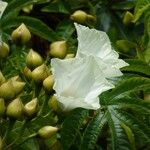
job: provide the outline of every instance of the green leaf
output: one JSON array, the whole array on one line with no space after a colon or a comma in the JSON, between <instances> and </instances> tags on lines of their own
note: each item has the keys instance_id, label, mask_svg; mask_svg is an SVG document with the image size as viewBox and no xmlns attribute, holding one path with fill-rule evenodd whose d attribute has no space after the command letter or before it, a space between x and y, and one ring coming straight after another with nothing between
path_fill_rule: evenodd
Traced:
<instances>
[{"instance_id":1,"label":"green leaf","mask_svg":"<svg viewBox=\"0 0 150 150\"><path fill-rule=\"evenodd\" d=\"M59 1L55 1L46 6L47 7L42 8L42 11L45 12L56 13L60 13L69 14L69 12L66 6L64 0L63 2L60 0Z\"/></svg>"},{"instance_id":2,"label":"green leaf","mask_svg":"<svg viewBox=\"0 0 150 150\"><path fill-rule=\"evenodd\" d=\"M113 114L111 110L111 109L108 108L108 118L107 116L108 124L110 129L111 137L111 149L114 150L128 150L132 149L130 148L130 144L128 139L125 133L123 128L121 127L121 123Z\"/></svg>"},{"instance_id":3,"label":"green leaf","mask_svg":"<svg viewBox=\"0 0 150 150\"><path fill-rule=\"evenodd\" d=\"M149 78L139 77L134 77L130 78L120 82L108 95L108 101L118 97L120 97L124 96L125 93L129 93L135 91L147 89L150 87L150 80Z\"/></svg>"},{"instance_id":4,"label":"green leaf","mask_svg":"<svg viewBox=\"0 0 150 150\"><path fill-rule=\"evenodd\" d=\"M132 98L124 97L120 99L114 99L110 101L108 105L114 109L117 108L117 109L128 110L134 110L132 111L139 115L149 115L150 113L150 103L145 102L144 100L140 99Z\"/></svg>"},{"instance_id":5,"label":"green leaf","mask_svg":"<svg viewBox=\"0 0 150 150\"><path fill-rule=\"evenodd\" d=\"M64 150L68 150L70 148L74 141L84 120L88 115L88 110L82 109L75 109L71 115L67 118L66 119L63 124L61 132L61 143Z\"/></svg>"},{"instance_id":6,"label":"green leaf","mask_svg":"<svg viewBox=\"0 0 150 150\"><path fill-rule=\"evenodd\" d=\"M148 48L144 51L144 58L147 63L150 64L150 47Z\"/></svg>"},{"instance_id":7,"label":"green leaf","mask_svg":"<svg viewBox=\"0 0 150 150\"><path fill-rule=\"evenodd\" d=\"M132 149L135 149L135 140L134 135L131 129L126 125L122 122L121 121L121 126L124 130L132 147Z\"/></svg>"},{"instance_id":8,"label":"green leaf","mask_svg":"<svg viewBox=\"0 0 150 150\"><path fill-rule=\"evenodd\" d=\"M123 111L122 112L118 111L113 111L112 113L122 122L126 125L133 131L134 135L137 135L134 137L137 137L141 139L139 140L143 140L143 138L148 142L150 142L150 130L148 125L143 122L143 119L139 119L136 117L132 115L127 112Z\"/></svg>"},{"instance_id":9,"label":"green leaf","mask_svg":"<svg viewBox=\"0 0 150 150\"><path fill-rule=\"evenodd\" d=\"M135 0L130 1L132 0L125 0L127 1L123 1L116 3L115 2L112 6L113 9L120 10L127 10L132 9L135 5Z\"/></svg>"},{"instance_id":10,"label":"green leaf","mask_svg":"<svg viewBox=\"0 0 150 150\"><path fill-rule=\"evenodd\" d=\"M93 150L95 147L98 136L102 133L103 128L106 123L106 121L105 114L102 112L98 112L97 114L91 121L88 125L84 133L81 145L80 150Z\"/></svg>"},{"instance_id":11,"label":"green leaf","mask_svg":"<svg viewBox=\"0 0 150 150\"><path fill-rule=\"evenodd\" d=\"M11 0L13 1L9 2L7 7L4 13L4 17L11 15L11 13L15 12L13 11L18 11L22 9L23 7L28 5L31 4L35 3L39 0L29 0L31 1L27 0Z\"/></svg>"},{"instance_id":12,"label":"green leaf","mask_svg":"<svg viewBox=\"0 0 150 150\"><path fill-rule=\"evenodd\" d=\"M133 22L137 22L139 19L143 14L145 12L150 8L150 0L138 0L134 11L134 18Z\"/></svg>"},{"instance_id":13,"label":"green leaf","mask_svg":"<svg viewBox=\"0 0 150 150\"><path fill-rule=\"evenodd\" d=\"M6 31L8 29L12 27L16 27L20 25L22 23L23 23L28 27L30 31L36 35L40 36L40 37L49 41L55 41L57 38L57 36L53 30L40 20L35 18L23 16L23 17L12 18L6 21L2 21L0 25L2 28L2 29Z\"/></svg>"},{"instance_id":14,"label":"green leaf","mask_svg":"<svg viewBox=\"0 0 150 150\"><path fill-rule=\"evenodd\" d=\"M148 64L141 60L135 59L126 59L125 61L130 65L128 66L123 68L122 71L127 71L132 72L146 74L144 75L150 76L150 66Z\"/></svg>"},{"instance_id":15,"label":"green leaf","mask_svg":"<svg viewBox=\"0 0 150 150\"><path fill-rule=\"evenodd\" d=\"M75 30L74 26L71 21L65 20L64 20L57 26L56 31L57 35L59 35L59 37L64 38L67 40L69 40L74 32Z\"/></svg>"}]
</instances>

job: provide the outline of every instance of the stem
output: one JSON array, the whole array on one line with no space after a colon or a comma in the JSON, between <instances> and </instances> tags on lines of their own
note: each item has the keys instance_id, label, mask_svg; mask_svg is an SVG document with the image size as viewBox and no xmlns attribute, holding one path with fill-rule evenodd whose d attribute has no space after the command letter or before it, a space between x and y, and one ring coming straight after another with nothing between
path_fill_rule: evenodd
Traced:
<instances>
[{"instance_id":1,"label":"stem","mask_svg":"<svg viewBox=\"0 0 150 150\"><path fill-rule=\"evenodd\" d=\"M41 85L36 83L33 81L34 83L33 82L34 86L34 89L35 87L34 92L34 97L38 97L40 93L42 85L41 87Z\"/></svg>"},{"instance_id":2,"label":"stem","mask_svg":"<svg viewBox=\"0 0 150 150\"><path fill-rule=\"evenodd\" d=\"M2 140L3 141L7 140L7 138L15 123L15 120L13 120L9 119L8 123L8 127Z\"/></svg>"},{"instance_id":3,"label":"stem","mask_svg":"<svg viewBox=\"0 0 150 150\"><path fill-rule=\"evenodd\" d=\"M41 116L43 113L44 109L47 104L47 102L49 99L49 94L48 96L46 93L45 98L39 111L37 115L37 116Z\"/></svg>"},{"instance_id":4,"label":"stem","mask_svg":"<svg viewBox=\"0 0 150 150\"><path fill-rule=\"evenodd\" d=\"M14 142L15 144L21 137L25 128L27 123L28 123L28 120L24 120L24 121L20 130L20 132L17 138L11 143L7 146L6 146L5 150L9 149L13 144L14 146Z\"/></svg>"},{"instance_id":5,"label":"stem","mask_svg":"<svg viewBox=\"0 0 150 150\"><path fill-rule=\"evenodd\" d=\"M37 133L34 133L30 135L23 140L23 141L16 145L12 146L12 148L18 147L19 146L26 142L28 140L32 138L37 136Z\"/></svg>"}]
</instances>

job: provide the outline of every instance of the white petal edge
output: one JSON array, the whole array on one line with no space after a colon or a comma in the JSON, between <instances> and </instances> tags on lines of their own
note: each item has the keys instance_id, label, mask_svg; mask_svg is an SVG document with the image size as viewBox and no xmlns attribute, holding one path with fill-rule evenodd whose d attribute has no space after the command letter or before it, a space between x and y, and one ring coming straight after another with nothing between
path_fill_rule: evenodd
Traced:
<instances>
[{"instance_id":1,"label":"white petal edge","mask_svg":"<svg viewBox=\"0 0 150 150\"><path fill-rule=\"evenodd\" d=\"M0 1L0 19L2 17L3 13L7 6L7 2Z\"/></svg>"}]
</instances>

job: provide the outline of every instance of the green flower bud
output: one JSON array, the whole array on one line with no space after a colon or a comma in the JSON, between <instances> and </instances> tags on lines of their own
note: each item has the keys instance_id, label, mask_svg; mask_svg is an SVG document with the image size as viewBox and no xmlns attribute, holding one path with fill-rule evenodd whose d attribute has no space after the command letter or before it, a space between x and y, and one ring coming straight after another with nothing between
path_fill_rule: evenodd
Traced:
<instances>
[{"instance_id":1,"label":"green flower bud","mask_svg":"<svg viewBox=\"0 0 150 150\"><path fill-rule=\"evenodd\" d=\"M126 53L130 51L130 49L132 49L136 48L136 44L132 42L125 40L118 40L116 43L118 49L121 51Z\"/></svg>"},{"instance_id":2,"label":"green flower bud","mask_svg":"<svg viewBox=\"0 0 150 150\"><path fill-rule=\"evenodd\" d=\"M35 98L33 99L24 106L24 111L26 115L30 117L34 115L36 112L37 114L38 108L38 100L39 99Z\"/></svg>"},{"instance_id":3,"label":"green flower bud","mask_svg":"<svg viewBox=\"0 0 150 150\"><path fill-rule=\"evenodd\" d=\"M21 82L16 81L12 82L15 94L16 95L17 95L22 92L23 89L25 85L25 82Z\"/></svg>"},{"instance_id":4,"label":"green flower bud","mask_svg":"<svg viewBox=\"0 0 150 150\"><path fill-rule=\"evenodd\" d=\"M91 24L96 23L96 17L92 15L87 14L87 17L86 21Z\"/></svg>"},{"instance_id":5,"label":"green flower bud","mask_svg":"<svg viewBox=\"0 0 150 150\"><path fill-rule=\"evenodd\" d=\"M55 111L59 110L58 109L58 103L56 97L54 95L49 99L48 103L49 107L53 109Z\"/></svg>"},{"instance_id":6,"label":"green flower bud","mask_svg":"<svg viewBox=\"0 0 150 150\"><path fill-rule=\"evenodd\" d=\"M42 65L34 69L31 74L32 75L32 79L36 82L38 83L43 82L43 80L49 76L49 71L46 65L44 64L42 64Z\"/></svg>"},{"instance_id":7,"label":"green flower bud","mask_svg":"<svg viewBox=\"0 0 150 150\"><path fill-rule=\"evenodd\" d=\"M4 115L6 109L4 99L2 98L0 98L0 116Z\"/></svg>"},{"instance_id":8,"label":"green flower bud","mask_svg":"<svg viewBox=\"0 0 150 150\"><path fill-rule=\"evenodd\" d=\"M130 25L132 22L134 18L134 15L128 11L127 11L124 16L123 20L123 24L126 25Z\"/></svg>"},{"instance_id":9,"label":"green flower bud","mask_svg":"<svg viewBox=\"0 0 150 150\"><path fill-rule=\"evenodd\" d=\"M150 102L150 93L145 93L144 96L144 100L148 102Z\"/></svg>"},{"instance_id":10,"label":"green flower bud","mask_svg":"<svg viewBox=\"0 0 150 150\"><path fill-rule=\"evenodd\" d=\"M22 117L23 113L23 105L20 98L16 98L16 99L12 101L12 102L8 104L6 112L7 116L11 117L15 119L18 119Z\"/></svg>"},{"instance_id":11,"label":"green flower bud","mask_svg":"<svg viewBox=\"0 0 150 150\"><path fill-rule=\"evenodd\" d=\"M47 126L45 126L41 128L38 132L39 136L42 138L50 138L57 133L58 129L57 127Z\"/></svg>"},{"instance_id":12,"label":"green flower bud","mask_svg":"<svg viewBox=\"0 0 150 150\"><path fill-rule=\"evenodd\" d=\"M5 82L5 78L0 70L0 85L4 83Z\"/></svg>"},{"instance_id":13,"label":"green flower bud","mask_svg":"<svg viewBox=\"0 0 150 150\"><path fill-rule=\"evenodd\" d=\"M23 71L24 74L26 78L30 80L32 78L31 73L32 73L30 69L27 67L25 67Z\"/></svg>"},{"instance_id":14,"label":"green flower bud","mask_svg":"<svg viewBox=\"0 0 150 150\"><path fill-rule=\"evenodd\" d=\"M65 59L74 58L75 56L76 55L69 53L71 54L67 54L65 58Z\"/></svg>"},{"instance_id":15,"label":"green flower bud","mask_svg":"<svg viewBox=\"0 0 150 150\"><path fill-rule=\"evenodd\" d=\"M50 150L61 150L61 143L58 141L56 141L52 146L51 148L50 146Z\"/></svg>"},{"instance_id":16,"label":"green flower bud","mask_svg":"<svg viewBox=\"0 0 150 150\"><path fill-rule=\"evenodd\" d=\"M0 138L0 150L3 150L3 141L1 137Z\"/></svg>"},{"instance_id":17,"label":"green flower bud","mask_svg":"<svg viewBox=\"0 0 150 150\"><path fill-rule=\"evenodd\" d=\"M78 10L74 12L70 17L70 19L78 23L84 24L86 21L87 17L87 13L81 10Z\"/></svg>"},{"instance_id":18,"label":"green flower bud","mask_svg":"<svg viewBox=\"0 0 150 150\"><path fill-rule=\"evenodd\" d=\"M8 45L5 43L3 41L1 45L0 43L0 58L4 58L8 56L10 50Z\"/></svg>"},{"instance_id":19,"label":"green flower bud","mask_svg":"<svg viewBox=\"0 0 150 150\"><path fill-rule=\"evenodd\" d=\"M0 86L0 97L6 99L11 99L15 97L15 94L13 85L11 81L10 80L4 83Z\"/></svg>"},{"instance_id":20,"label":"green flower bud","mask_svg":"<svg viewBox=\"0 0 150 150\"><path fill-rule=\"evenodd\" d=\"M66 41L58 41L51 43L50 48L50 56L57 58L60 58L61 59L65 57L66 55L67 50L67 46Z\"/></svg>"},{"instance_id":21,"label":"green flower bud","mask_svg":"<svg viewBox=\"0 0 150 150\"><path fill-rule=\"evenodd\" d=\"M38 53L31 49L30 50L27 56L26 61L27 65L30 69L35 68L41 65L42 65L43 61L43 59Z\"/></svg>"},{"instance_id":22,"label":"green flower bud","mask_svg":"<svg viewBox=\"0 0 150 150\"><path fill-rule=\"evenodd\" d=\"M23 13L24 12L28 14L32 11L33 7L33 5L31 3L30 5L23 7L22 11L23 9Z\"/></svg>"},{"instance_id":23,"label":"green flower bud","mask_svg":"<svg viewBox=\"0 0 150 150\"><path fill-rule=\"evenodd\" d=\"M26 27L24 23L22 23L18 28L13 31L11 37L12 35L12 40L17 43L20 42L18 43L24 44L28 42L31 38L31 36L30 32L27 27Z\"/></svg>"},{"instance_id":24,"label":"green flower bud","mask_svg":"<svg viewBox=\"0 0 150 150\"><path fill-rule=\"evenodd\" d=\"M8 80L13 82L16 81L21 81L21 77L20 79L19 75L12 77Z\"/></svg>"},{"instance_id":25,"label":"green flower bud","mask_svg":"<svg viewBox=\"0 0 150 150\"><path fill-rule=\"evenodd\" d=\"M15 95L17 95L22 92L23 89L25 85L25 82L22 82L19 76L15 76L11 78L10 77L9 82L12 82L13 90L15 93Z\"/></svg>"},{"instance_id":26,"label":"green flower bud","mask_svg":"<svg viewBox=\"0 0 150 150\"><path fill-rule=\"evenodd\" d=\"M53 75L51 75L47 77L43 82L43 86L44 88L47 92L51 92L53 89L54 82L54 78Z\"/></svg>"}]
</instances>

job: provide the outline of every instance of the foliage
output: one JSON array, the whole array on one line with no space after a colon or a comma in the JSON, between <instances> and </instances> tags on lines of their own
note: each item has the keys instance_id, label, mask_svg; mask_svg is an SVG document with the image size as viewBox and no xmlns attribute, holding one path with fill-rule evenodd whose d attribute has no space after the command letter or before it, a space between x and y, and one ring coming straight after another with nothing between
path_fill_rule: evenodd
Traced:
<instances>
[{"instance_id":1,"label":"foliage","mask_svg":"<svg viewBox=\"0 0 150 150\"><path fill-rule=\"evenodd\" d=\"M19 75L22 81L26 83L23 91L20 96L24 105L36 96L39 101L39 110L36 115L30 118L24 115L21 119L17 120L11 119L5 114L0 117L0 150L1 148L1 141L3 141L3 149L38 150L43 148L48 149L60 149L67 150L71 149L80 150L104 150L108 149L117 150L148 150L150 147L150 120L149 116L150 112L150 10L150 0L99 0L11 0L4 0L9 3L0 21L0 32L3 41L9 45L10 49L9 56L5 58L0 58L0 67L1 71L7 80L14 76ZM112 80L115 84L115 89L105 92L99 96L101 107L97 111L81 109L76 109L70 112L61 112L58 107L57 111L51 105L50 97L54 94L54 90L48 93L44 89L41 83L36 83L32 80L28 79L24 74L24 69L26 66L26 57L31 48L40 54L48 68L51 69L50 63L51 59L49 55L49 44L55 41L62 40L67 41L67 53L76 53L77 45L76 34L74 25L74 21L69 18L77 10L82 10L91 15L97 18L96 22L86 21L83 24L92 28L105 31L108 35L115 50L120 54L120 58L124 60L131 65L122 68L124 76ZM24 45L16 43L12 40L11 34L21 23L25 24L32 34L31 40ZM56 126L61 130L57 134L48 139L43 139L37 135L38 130L47 125ZM126 11L132 12L133 16L132 20L127 19L129 24L123 24ZM118 40L125 40L127 44L118 45ZM34 6L29 12L23 11L30 5ZM11 102L6 101L6 106Z\"/></svg>"}]
</instances>

